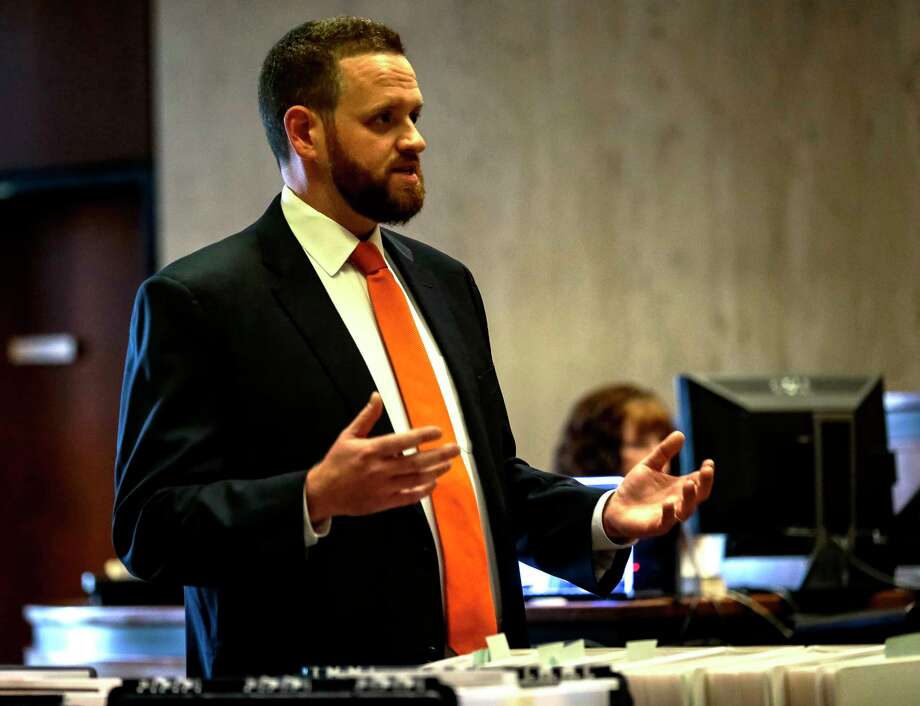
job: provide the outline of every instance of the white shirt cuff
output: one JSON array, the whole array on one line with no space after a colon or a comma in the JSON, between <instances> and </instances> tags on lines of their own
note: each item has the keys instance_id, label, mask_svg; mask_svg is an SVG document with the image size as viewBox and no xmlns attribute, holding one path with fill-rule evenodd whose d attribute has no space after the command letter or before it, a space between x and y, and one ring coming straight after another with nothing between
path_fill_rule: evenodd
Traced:
<instances>
[{"instance_id":1,"label":"white shirt cuff","mask_svg":"<svg viewBox=\"0 0 920 706\"><path fill-rule=\"evenodd\" d=\"M600 581L603 577L612 567L615 561L617 551L631 548L638 540L633 539L624 544L618 543L609 538L603 528L603 512L609 499L616 490L610 490L600 497L593 513L592 520L592 532L593 564L595 578Z\"/></svg>"},{"instance_id":2,"label":"white shirt cuff","mask_svg":"<svg viewBox=\"0 0 920 706\"><path fill-rule=\"evenodd\" d=\"M323 538L329 534L331 527L331 518L327 519L315 529L310 519L308 506L306 496L306 486L305 484L303 494L304 537L304 543L305 547L309 547L318 543L319 539Z\"/></svg>"},{"instance_id":3,"label":"white shirt cuff","mask_svg":"<svg viewBox=\"0 0 920 706\"><path fill-rule=\"evenodd\" d=\"M603 526L603 513L608 500L616 490L610 490L601 496L596 505L592 518L592 547L595 552L601 551L606 552L619 550L628 548L636 544L637 539L633 539L629 540L625 543L618 543L612 540L606 533Z\"/></svg>"}]
</instances>

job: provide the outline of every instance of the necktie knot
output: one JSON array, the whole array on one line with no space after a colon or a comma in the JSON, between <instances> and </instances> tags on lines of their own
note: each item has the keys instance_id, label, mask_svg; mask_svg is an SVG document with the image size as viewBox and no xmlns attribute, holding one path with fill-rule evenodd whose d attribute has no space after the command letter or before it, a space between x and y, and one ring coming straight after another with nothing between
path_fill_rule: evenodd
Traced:
<instances>
[{"instance_id":1,"label":"necktie knot","mask_svg":"<svg viewBox=\"0 0 920 706\"><path fill-rule=\"evenodd\" d=\"M349 258L349 261L366 277L371 275L387 267L385 260L377 248L371 242L361 241L357 246Z\"/></svg>"}]
</instances>

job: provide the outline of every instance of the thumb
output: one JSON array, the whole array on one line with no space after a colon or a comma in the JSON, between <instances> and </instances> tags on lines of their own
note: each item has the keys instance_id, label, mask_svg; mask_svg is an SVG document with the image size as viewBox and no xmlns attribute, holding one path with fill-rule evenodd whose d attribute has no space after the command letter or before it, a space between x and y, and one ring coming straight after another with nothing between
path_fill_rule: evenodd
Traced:
<instances>
[{"instance_id":1,"label":"thumb","mask_svg":"<svg viewBox=\"0 0 920 706\"><path fill-rule=\"evenodd\" d=\"M642 460L641 464L646 466L656 471L662 471L667 463L679 452L683 445L685 436L680 431L674 431L658 444L652 452Z\"/></svg>"},{"instance_id":2,"label":"thumb","mask_svg":"<svg viewBox=\"0 0 920 706\"><path fill-rule=\"evenodd\" d=\"M343 432L344 436L360 438L366 438L375 424L381 416L383 409L382 400L378 392L374 391L367 404L358 414Z\"/></svg>"}]
</instances>

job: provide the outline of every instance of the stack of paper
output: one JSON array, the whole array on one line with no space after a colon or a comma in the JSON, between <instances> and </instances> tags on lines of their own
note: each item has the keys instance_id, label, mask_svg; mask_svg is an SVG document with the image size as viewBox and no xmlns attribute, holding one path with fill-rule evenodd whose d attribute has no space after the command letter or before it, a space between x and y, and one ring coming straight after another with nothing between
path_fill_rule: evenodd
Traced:
<instances>
[{"instance_id":1,"label":"stack of paper","mask_svg":"<svg viewBox=\"0 0 920 706\"><path fill-rule=\"evenodd\" d=\"M707 669L703 679L704 699L707 706L735 706L740 703L750 706L786 706L786 683L789 670L805 667L818 667L824 664L839 662L843 660L881 654L882 645L841 648L829 648L819 647L797 648L791 652L769 653L741 663L727 661Z\"/></svg>"},{"instance_id":2,"label":"stack of paper","mask_svg":"<svg viewBox=\"0 0 920 706\"><path fill-rule=\"evenodd\" d=\"M725 667L732 669L738 669L761 659L793 654L803 648L776 648L751 651L728 648L718 648L714 650L689 649L670 656L630 663L617 663L613 668L625 675L636 706L701 706L706 704L705 677L709 669ZM735 704L746 703L739 700Z\"/></svg>"},{"instance_id":3,"label":"stack of paper","mask_svg":"<svg viewBox=\"0 0 920 706\"><path fill-rule=\"evenodd\" d=\"M509 650L503 635L489 637L487 650L426 665L426 669L448 676L454 671L473 670L481 674L523 667L554 668L563 681L559 685L525 689L532 703L600 703L607 685L604 679L591 679L577 668L606 666L624 676L635 706L844 706L887 705L920 706L920 634L892 638L884 645L690 648L658 648L653 640L628 643L625 649L585 651L583 642L546 644L532 650ZM488 683L458 681L460 704L503 703L518 692L509 681ZM615 679L610 679L612 693L617 691Z\"/></svg>"},{"instance_id":4,"label":"stack of paper","mask_svg":"<svg viewBox=\"0 0 920 706\"><path fill-rule=\"evenodd\" d=\"M878 654L873 656L856 659L842 660L820 665L813 670L803 669L804 677L789 683L789 698L786 706L862 706L866 704L888 704L900 706L920 706L920 656L897 657L893 658Z\"/></svg>"}]
</instances>

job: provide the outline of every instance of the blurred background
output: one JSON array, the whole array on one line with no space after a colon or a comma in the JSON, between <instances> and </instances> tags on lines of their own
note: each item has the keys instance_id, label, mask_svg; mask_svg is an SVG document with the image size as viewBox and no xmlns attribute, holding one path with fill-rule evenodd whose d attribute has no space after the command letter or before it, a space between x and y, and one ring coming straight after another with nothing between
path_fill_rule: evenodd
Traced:
<instances>
[{"instance_id":1,"label":"blurred background","mask_svg":"<svg viewBox=\"0 0 920 706\"><path fill-rule=\"evenodd\" d=\"M679 371L881 373L889 390L920 391L920 6L916 0L620 0L387 0L271 0L90 0L71 2L0 0L0 338L0 662L19 662L30 635L21 606L77 597L81 571L99 569L112 552L109 536L118 394L132 299L142 277L180 256L245 227L259 216L282 184L257 117L256 80L264 54L289 28L308 19L340 14L370 15L400 30L427 102L420 128L429 145L423 159L429 193L424 211L402 230L458 257L472 269L485 299L495 359L521 455L539 468L548 466L565 413L582 392L612 379L640 380L673 406L673 378ZM40 334L67 334L47 342L30 338Z\"/></svg>"}]
</instances>

